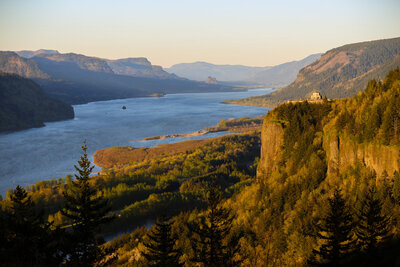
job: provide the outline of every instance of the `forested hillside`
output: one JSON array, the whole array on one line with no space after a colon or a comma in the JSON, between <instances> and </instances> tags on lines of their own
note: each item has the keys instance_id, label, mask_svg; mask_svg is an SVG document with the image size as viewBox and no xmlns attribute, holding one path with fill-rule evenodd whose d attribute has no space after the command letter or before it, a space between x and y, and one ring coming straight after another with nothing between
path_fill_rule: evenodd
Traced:
<instances>
[{"instance_id":1,"label":"forested hillside","mask_svg":"<svg viewBox=\"0 0 400 267\"><path fill-rule=\"evenodd\" d=\"M11 131L35 127L44 126L44 122L63 120L74 118L74 112L72 106L50 98L44 93L40 86L31 80L12 74L0 73L0 132L5 131Z\"/></svg>"},{"instance_id":2,"label":"forested hillside","mask_svg":"<svg viewBox=\"0 0 400 267\"><path fill-rule=\"evenodd\" d=\"M79 211L70 197L75 191L86 190L94 196L83 205L101 222L109 217L111 222L102 227L108 233L134 229L138 226L156 222L150 229L139 228L109 242L84 251L76 260L81 264L102 264L110 266L149 266L167 263L171 266L305 266L311 265L346 266L398 266L400 262L399 250L400 224L400 142L399 138L400 68L388 73L383 81L371 81L363 92L352 98L332 101L326 100L314 103L305 101L280 105L265 116L262 131L218 138L183 152L156 156L133 162L126 161L90 178L83 172L74 179L68 177L27 186L27 194L20 188L8 192L6 199L2 201L1 222L6 237L20 246L25 239L15 226L12 218L19 218L25 214L29 202L31 214L28 218L52 237L54 253L38 259L72 264L76 251L69 246L83 243L68 238L68 229L75 235L80 231L70 213ZM107 200L114 214L100 215L93 205L103 198ZM90 172L90 165L84 155L78 165ZM45 216L38 216L48 222L37 223L33 215L42 210ZM36 247L32 246L31 259L37 259L41 249ZM2 258L15 248L6 246L0 253ZM85 174L86 185L77 188Z\"/></svg>"},{"instance_id":3,"label":"forested hillside","mask_svg":"<svg viewBox=\"0 0 400 267\"><path fill-rule=\"evenodd\" d=\"M364 90L368 82L372 79L383 79L390 70L400 66L400 38L392 38L394 39L379 40L345 45L328 51L322 55L320 59L300 70L296 80L291 84L268 95L253 97L240 100L230 101L230 103L273 107L288 100L305 99L309 98L313 91L319 91L323 96L327 96L330 99L334 99L354 96L358 92Z\"/></svg>"}]
</instances>

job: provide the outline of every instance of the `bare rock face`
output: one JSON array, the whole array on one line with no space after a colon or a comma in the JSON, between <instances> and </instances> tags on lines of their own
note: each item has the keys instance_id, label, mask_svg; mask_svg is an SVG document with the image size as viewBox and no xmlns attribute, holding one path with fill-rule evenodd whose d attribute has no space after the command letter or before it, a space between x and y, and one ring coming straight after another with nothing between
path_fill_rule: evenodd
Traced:
<instances>
[{"instance_id":1,"label":"bare rock face","mask_svg":"<svg viewBox=\"0 0 400 267\"><path fill-rule=\"evenodd\" d=\"M267 115L264 120L261 138L261 156L259 166L257 170L257 178L264 180L264 178L269 176L273 171L277 170L279 163L281 160L281 149L283 142L283 134L284 130L280 123L273 122Z\"/></svg>"},{"instance_id":2,"label":"bare rock face","mask_svg":"<svg viewBox=\"0 0 400 267\"><path fill-rule=\"evenodd\" d=\"M391 175L395 170L400 171L400 149L395 146L386 146L374 143L364 144L359 144L349 138L336 136L326 137L324 144L324 150L326 150L328 169L328 174L340 174L340 170L346 169L357 164L362 164L374 170L379 177L385 171Z\"/></svg>"}]
</instances>

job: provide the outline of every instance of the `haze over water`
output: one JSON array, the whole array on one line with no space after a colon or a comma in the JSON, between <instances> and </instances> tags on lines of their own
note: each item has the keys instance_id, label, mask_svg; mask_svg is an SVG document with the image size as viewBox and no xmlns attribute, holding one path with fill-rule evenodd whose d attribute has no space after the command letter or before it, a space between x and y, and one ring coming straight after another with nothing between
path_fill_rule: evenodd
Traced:
<instances>
[{"instance_id":1,"label":"haze over water","mask_svg":"<svg viewBox=\"0 0 400 267\"><path fill-rule=\"evenodd\" d=\"M75 114L75 119L66 121L47 123L45 127L26 130L8 134L0 134L0 194L4 194L7 188L14 188L19 184L24 185L47 179L58 178L74 173L73 165L77 163L81 154L81 147L83 140L87 140L89 155L93 155L96 150L114 146L129 146L140 147L180 141L190 139L211 137L225 134L227 133L215 133L198 137L165 139L149 141L133 141L141 138L160 135L194 132L216 124L222 119L237 118L248 116L253 117L265 114L269 110L265 108L222 104L220 102L227 99L235 99L266 94L272 89L258 89L245 92L174 94L159 98L136 98L95 102L74 106ZM127 110L122 110L122 106L126 106Z\"/></svg>"}]
</instances>

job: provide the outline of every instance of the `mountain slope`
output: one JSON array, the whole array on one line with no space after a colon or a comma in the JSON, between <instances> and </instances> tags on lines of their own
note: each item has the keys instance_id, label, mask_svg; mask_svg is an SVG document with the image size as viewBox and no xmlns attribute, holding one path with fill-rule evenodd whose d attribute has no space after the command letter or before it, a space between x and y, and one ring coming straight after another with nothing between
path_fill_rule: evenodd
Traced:
<instances>
[{"instance_id":1,"label":"mountain slope","mask_svg":"<svg viewBox=\"0 0 400 267\"><path fill-rule=\"evenodd\" d=\"M35 127L44 126L43 122L71 119L74 117L74 112L72 107L59 101L51 99L44 93L40 86L31 80L12 74L0 73L0 131L11 131Z\"/></svg>"},{"instance_id":2,"label":"mountain slope","mask_svg":"<svg viewBox=\"0 0 400 267\"><path fill-rule=\"evenodd\" d=\"M234 87L208 84L176 78L176 76L164 73L161 69L142 60L142 65L150 64L153 73L159 73L158 78L138 77L116 74L104 59L71 53L67 54L50 54L42 53L35 56L30 59L23 58L12 52L0 52L0 71L19 74L25 77L32 77L43 89L48 95L55 99L71 104L81 104L89 102L122 98L141 97L171 93L180 93L233 91ZM137 66L140 62L134 60ZM160 76L166 77L162 80Z\"/></svg>"},{"instance_id":3,"label":"mountain slope","mask_svg":"<svg viewBox=\"0 0 400 267\"><path fill-rule=\"evenodd\" d=\"M63 63L67 66L70 64L74 65L83 70L93 71L95 72L114 73L110 67L105 60L98 58L72 53L64 54L46 54L42 53L32 58L34 60L42 59L46 59L53 62L58 62Z\"/></svg>"},{"instance_id":4,"label":"mountain slope","mask_svg":"<svg viewBox=\"0 0 400 267\"><path fill-rule=\"evenodd\" d=\"M126 59L110 60L105 60L112 69L115 74L124 75L136 77L142 77L164 79L177 79L178 77L163 70L161 66L152 65L146 58L124 58Z\"/></svg>"},{"instance_id":5,"label":"mountain slope","mask_svg":"<svg viewBox=\"0 0 400 267\"><path fill-rule=\"evenodd\" d=\"M273 106L288 100L301 99L308 98L312 91L316 90L330 99L348 97L355 95L358 91L364 89L370 79L382 79L390 69L400 66L400 38L373 41L351 44L330 50L323 55L319 60L301 70L296 79L292 84L269 95L256 97L237 101L230 101L230 103L266 106Z\"/></svg>"},{"instance_id":6,"label":"mountain slope","mask_svg":"<svg viewBox=\"0 0 400 267\"><path fill-rule=\"evenodd\" d=\"M0 72L14 73L27 78L40 78L44 79L49 78L49 75L45 73L41 70L36 62L32 60L23 58L17 55L16 53L12 52L0 51Z\"/></svg>"}]
</instances>

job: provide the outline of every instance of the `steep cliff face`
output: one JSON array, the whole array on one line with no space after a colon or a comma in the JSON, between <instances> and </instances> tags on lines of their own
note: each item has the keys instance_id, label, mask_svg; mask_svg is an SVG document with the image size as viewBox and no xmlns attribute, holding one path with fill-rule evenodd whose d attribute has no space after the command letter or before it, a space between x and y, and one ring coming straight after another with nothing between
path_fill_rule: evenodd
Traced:
<instances>
[{"instance_id":1,"label":"steep cliff face","mask_svg":"<svg viewBox=\"0 0 400 267\"><path fill-rule=\"evenodd\" d=\"M267 177L274 171L278 169L279 163L281 159L283 140L283 134L284 130L281 124L274 121L272 116L267 115L264 119L261 138L261 153L260 162L257 171L257 178L262 179L263 177Z\"/></svg>"},{"instance_id":2,"label":"steep cliff face","mask_svg":"<svg viewBox=\"0 0 400 267\"><path fill-rule=\"evenodd\" d=\"M348 137L333 135L324 135L324 150L326 151L328 168L328 175L333 174L340 174L341 170L345 170L349 167L354 166L358 164L362 164L374 170L379 177L385 171L391 176L396 170L400 171L400 148L397 146L387 146L373 143L365 144L359 144Z\"/></svg>"},{"instance_id":3,"label":"steep cliff face","mask_svg":"<svg viewBox=\"0 0 400 267\"><path fill-rule=\"evenodd\" d=\"M361 165L375 171L379 177L385 172L391 177L395 171L400 171L400 148L399 144L384 145L377 138L370 141L360 142L353 136L338 131L335 126L337 119L332 114L336 112L334 111L322 118L318 119L309 114L302 114L299 112L297 118L290 122L283 120L277 114L284 109L291 110L295 105L288 105L282 105L268 114L264 119L261 137L261 156L257 171L257 177L260 181L264 181L278 172L282 173L289 172L295 168L300 169L304 166L312 166L309 163L313 161L310 150L316 152L316 155L321 155L321 159L326 167L326 173L325 177L344 174L351 167ZM309 127L305 127L302 123L306 120L312 121L323 120L323 126L312 133L312 138L307 131ZM295 124L298 122L300 131L293 130L290 126L290 123ZM303 138L310 138L309 142L306 146L302 146ZM319 142L323 142L320 148L314 145ZM285 147L284 144L292 144L290 147ZM296 162L296 155L301 155ZM301 151L296 152L301 145ZM289 137L292 140L284 140ZM323 105L321 104L310 104L313 105ZM297 139L292 136L297 135Z\"/></svg>"}]
</instances>

